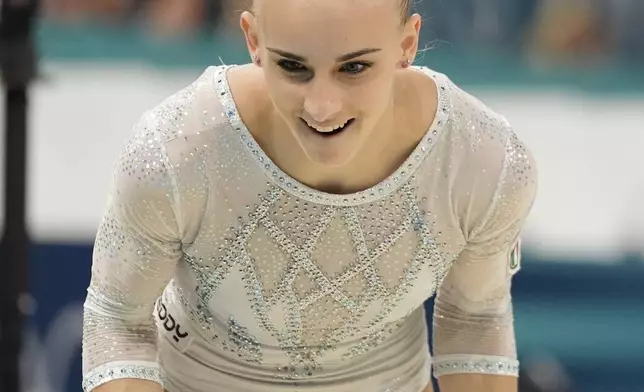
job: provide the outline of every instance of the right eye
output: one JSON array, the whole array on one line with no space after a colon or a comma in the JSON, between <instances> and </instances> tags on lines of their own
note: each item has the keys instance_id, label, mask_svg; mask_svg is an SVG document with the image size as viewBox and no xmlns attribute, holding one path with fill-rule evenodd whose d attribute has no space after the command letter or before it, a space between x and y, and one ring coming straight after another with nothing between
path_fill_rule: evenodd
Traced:
<instances>
[{"instance_id":1,"label":"right eye","mask_svg":"<svg viewBox=\"0 0 644 392\"><path fill-rule=\"evenodd\" d=\"M278 66L288 73L294 74L299 73L301 73L307 70L305 66L300 63L295 61L282 59L277 62Z\"/></svg>"}]
</instances>

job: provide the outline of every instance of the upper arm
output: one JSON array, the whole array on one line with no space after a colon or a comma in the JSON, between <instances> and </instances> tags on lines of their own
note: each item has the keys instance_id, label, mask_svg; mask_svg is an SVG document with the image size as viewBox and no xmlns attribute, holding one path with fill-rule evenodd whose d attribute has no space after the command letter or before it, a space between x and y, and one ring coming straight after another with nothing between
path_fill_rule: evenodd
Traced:
<instances>
[{"instance_id":1,"label":"upper arm","mask_svg":"<svg viewBox=\"0 0 644 392\"><path fill-rule=\"evenodd\" d=\"M537 185L535 164L532 156L518 139L509 131L507 142L501 146L502 155L485 150L481 152L484 159L474 163L478 170L467 170L475 175L470 178L464 177L463 183L470 183L470 191L459 193L470 199L460 204L469 207L462 224L466 245L450 269L437 294L434 312L434 334L435 374L440 375L455 373L482 373L504 375L514 375L518 374L511 299L511 279L518 269L519 235L535 198ZM489 170L496 162L499 170ZM492 159L492 165L485 165L486 159Z\"/></svg>"},{"instance_id":2,"label":"upper arm","mask_svg":"<svg viewBox=\"0 0 644 392\"><path fill-rule=\"evenodd\" d=\"M181 247L180 230L176 217L176 206L173 182L166 156L154 129L143 123L137 131L135 136L127 142L116 165L107 207L99 227L94 246L91 281L84 307L83 346L83 361L84 389L88 390L117 378L140 378L160 382L160 375L156 360L156 334L152 317L154 303L172 277L182 253Z\"/></svg>"},{"instance_id":3,"label":"upper arm","mask_svg":"<svg viewBox=\"0 0 644 392\"><path fill-rule=\"evenodd\" d=\"M127 142L117 162L107 208L99 227L94 249L92 275L92 289L100 291L109 298L126 303L151 304L169 279L181 254L180 229L178 225L174 184L169 163L162 146L152 125L143 122L137 130L136 135Z\"/></svg>"},{"instance_id":4,"label":"upper arm","mask_svg":"<svg viewBox=\"0 0 644 392\"><path fill-rule=\"evenodd\" d=\"M474 220L463 225L469 229L464 232L466 244L464 249L450 271L446 285L458 291L464 301L473 303L494 295L497 290L506 290L512 275L518 271L520 252L520 234L536 197L537 185L537 171L533 156L517 138L510 132L502 157L502 164L497 176L492 170L487 172L489 179L481 178L477 180L496 184L489 195L471 192L469 198L479 197L487 208L467 215Z\"/></svg>"}]
</instances>

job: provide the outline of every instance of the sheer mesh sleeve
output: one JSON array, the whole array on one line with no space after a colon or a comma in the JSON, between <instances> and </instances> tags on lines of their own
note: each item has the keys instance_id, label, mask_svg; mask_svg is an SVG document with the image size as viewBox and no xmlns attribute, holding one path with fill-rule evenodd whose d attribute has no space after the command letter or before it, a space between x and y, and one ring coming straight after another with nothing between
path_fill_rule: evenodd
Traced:
<instances>
[{"instance_id":1,"label":"sheer mesh sleeve","mask_svg":"<svg viewBox=\"0 0 644 392\"><path fill-rule=\"evenodd\" d=\"M127 142L117 164L108 206L98 231L94 249L91 280L84 308L83 359L83 389L88 391L111 380L126 378L135 378L161 382L161 373L156 361L156 333L152 317L153 305L171 278L181 253L178 224L175 218L175 204L173 180L169 173L166 155L153 126L145 125L150 122L144 120L139 125L133 138Z\"/></svg>"},{"instance_id":2,"label":"sheer mesh sleeve","mask_svg":"<svg viewBox=\"0 0 644 392\"><path fill-rule=\"evenodd\" d=\"M510 134L501 157L498 170L478 170L479 178L467 180L475 184L488 183L496 186L476 186L475 191L469 192L470 202L463 204L475 205L483 200L487 200L485 211L468 213L468 219L476 221L465 224L466 247L450 270L437 295L434 312L434 376L457 373L479 373L518 376L518 364L515 343L511 297L511 277L519 270L519 235L524 221L534 201L536 190L536 168L532 157L514 135ZM503 149L503 143L498 146Z\"/></svg>"}]
</instances>

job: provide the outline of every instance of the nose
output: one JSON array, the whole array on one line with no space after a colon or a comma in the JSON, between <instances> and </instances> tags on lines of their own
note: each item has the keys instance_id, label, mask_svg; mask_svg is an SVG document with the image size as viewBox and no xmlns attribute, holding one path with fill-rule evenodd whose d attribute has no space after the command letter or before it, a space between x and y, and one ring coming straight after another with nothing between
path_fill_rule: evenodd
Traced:
<instances>
[{"instance_id":1,"label":"nose","mask_svg":"<svg viewBox=\"0 0 644 392\"><path fill-rule=\"evenodd\" d=\"M320 123L333 119L342 109L342 104L341 93L338 88L328 81L314 81L310 85L304 100L304 110L311 118L313 120Z\"/></svg>"}]
</instances>

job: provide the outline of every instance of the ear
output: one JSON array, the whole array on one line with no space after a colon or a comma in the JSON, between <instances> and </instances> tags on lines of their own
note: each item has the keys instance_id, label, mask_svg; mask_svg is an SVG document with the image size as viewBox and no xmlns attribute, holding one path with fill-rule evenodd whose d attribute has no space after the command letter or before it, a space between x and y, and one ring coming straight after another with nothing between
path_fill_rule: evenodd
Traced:
<instances>
[{"instance_id":1,"label":"ear","mask_svg":"<svg viewBox=\"0 0 644 392\"><path fill-rule=\"evenodd\" d=\"M412 62L415 58L418 51L419 41L419 36L422 23L422 20L419 14L414 14L408 20L403 28L403 31L401 44L402 54L405 60Z\"/></svg>"},{"instance_id":2,"label":"ear","mask_svg":"<svg viewBox=\"0 0 644 392\"><path fill-rule=\"evenodd\" d=\"M256 18L251 12L246 11L242 13L240 20L240 26L244 34L246 43L249 51L250 56L254 59L258 58L259 54L259 38L257 29Z\"/></svg>"}]
</instances>

